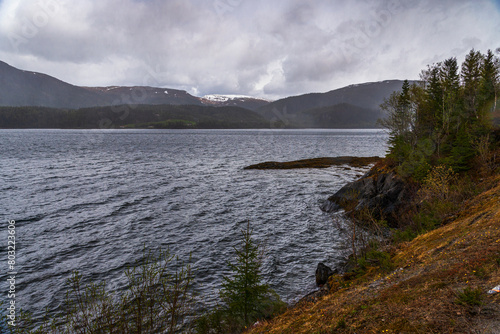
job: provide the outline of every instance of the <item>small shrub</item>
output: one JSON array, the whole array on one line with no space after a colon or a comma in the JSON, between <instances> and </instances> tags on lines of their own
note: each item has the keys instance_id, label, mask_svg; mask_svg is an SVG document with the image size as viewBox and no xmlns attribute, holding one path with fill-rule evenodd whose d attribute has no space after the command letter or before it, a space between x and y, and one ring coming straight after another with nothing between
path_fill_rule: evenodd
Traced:
<instances>
[{"instance_id":1,"label":"small shrub","mask_svg":"<svg viewBox=\"0 0 500 334\"><path fill-rule=\"evenodd\" d=\"M341 318L341 319L337 321L336 328L337 329L346 329L347 327L347 326L346 322L344 318Z\"/></svg>"},{"instance_id":2,"label":"small shrub","mask_svg":"<svg viewBox=\"0 0 500 334\"><path fill-rule=\"evenodd\" d=\"M491 149L491 142L489 134L480 137L473 141L473 145L477 153L477 159L480 165L480 172L484 175L488 175L492 173L495 169L495 157Z\"/></svg>"},{"instance_id":3,"label":"small shrub","mask_svg":"<svg viewBox=\"0 0 500 334\"><path fill-rule=\"evenodd\" d=\"M440 165L433 168L429 173L423 180L422 187L420 191L421 196L425 199L432 198L447 199L450 194L450 187L452 182L455 178L455 174L451 168L444 165Z\"/></svg>"},{"instance_id":4,"label":"small shrub","mask_svg":"<svg viewBox=\"0 0 500 334\"><path fill-rule=\"evenodd\" d=\"M457 296L456 303L460 305L467 306L478 306L482 305L483 294L481 289L479 288L473 289L469 287L468 287L463 290L463 291L458 293Z\"/></svg>"},{"instance_id":5,"label":"small shrub","mask_svg":"<svg viewBox=\"0 0 500 334\"><path fill-rule=\"evenodd\" d=\"M394 262L393 264L391 255L387 252L383 251L373 250L368 253L367 256L368 259L379 266L383 271L388 272L392 271L395 267Z\"/></svg>"},{"instance_id":6,"label":"small shrub","mask_svg":"<svg viewBox=\"0 0 500 334\"><path fill-rule=\"evenodd\" d=\"M366 274L369 267L378 267L385 272L389 272L393 270L395 266L389 253L384 251L380 251L375 249L370 249L364 253L363 256L358 257L356 263L356 267L352 271L352 272L356 278L360 277Z\"/></svg>"},{"instance_id":7,"label":"small shrub","mask_svg":"<svg viewBox=\"0 0 500 334\"><path fill-rule=\"evenodd\" d=\"M409 228L408 228L404 230L395 230L395 231L392 236L393 240L397 243L406 242L412 241L414 239L418 236L417 232Z\"/></svg>"},{"instance_id":8,"label":"small shrub","mask_svg":"<svg viewBox=\"0 0 500 334\"><path fill-rule=\"evenodd\" d=\"M419 233L430 231L442 225L443 221L448 217L455 213L459 208L459 203L451 199L433 198L423 202L421 206L420 211L415 215L413 219L417 229Z\"/></svg>"},{"instance_id":9,"label":"small shrub","mask_svg":"<svg viewBox=\"0 0 500 334\"><path fill-rule=\"evenodd\" d=\"M438 227L441 223L440 219L434 216L435 215L431 212L425 212L421 211L416 215L414 219L421 233L424 232L424 233L428 231L432 230Z\"/></svg>"}]
</instances>

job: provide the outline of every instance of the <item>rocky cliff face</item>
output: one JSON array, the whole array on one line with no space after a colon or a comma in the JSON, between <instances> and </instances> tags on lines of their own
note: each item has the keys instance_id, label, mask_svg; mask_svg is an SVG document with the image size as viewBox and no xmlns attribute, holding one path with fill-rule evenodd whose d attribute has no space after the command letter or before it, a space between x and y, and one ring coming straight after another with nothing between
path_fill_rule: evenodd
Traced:
<instances>
[{"instance_id":1,"label":"rocky cliff face","mask_svg":"<svg viewBox=\"0 0 500 334\"><path fill-rule=\"evenodd\" d=\"M346 185L328 199L322 206L322 210L328 212L334 212L343 209L350 213L356 214L367 210L370 213L377 219L385 219L391 227L398 227L398 217L408 203L407 199L411 196L411 190L409 185L398 175L393 171L384 171L375 167L360 179Z\"/></svg>"}]
</instances>

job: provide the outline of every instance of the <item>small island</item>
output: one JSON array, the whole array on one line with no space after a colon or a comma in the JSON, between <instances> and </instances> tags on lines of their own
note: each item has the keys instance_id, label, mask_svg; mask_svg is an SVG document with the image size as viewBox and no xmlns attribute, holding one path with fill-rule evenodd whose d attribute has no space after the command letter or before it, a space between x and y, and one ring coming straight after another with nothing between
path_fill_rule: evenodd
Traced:
<instances>
[{"instance_id":1,"label":"small island","mask_svg":"<svg viewBox=\"0 0 500 334\"><path fill-rule=\"evenodd\" d=\"M327 157L308 159L299 160L287 162L279 162L271 161L255 164L243 168L246 169L287 169L310 168L326 168L334 166L347 165L354 167L361 167L377 163L383 159L377 156L369 157L339 156L341 157Z\"/></svg>"}]
</instances>

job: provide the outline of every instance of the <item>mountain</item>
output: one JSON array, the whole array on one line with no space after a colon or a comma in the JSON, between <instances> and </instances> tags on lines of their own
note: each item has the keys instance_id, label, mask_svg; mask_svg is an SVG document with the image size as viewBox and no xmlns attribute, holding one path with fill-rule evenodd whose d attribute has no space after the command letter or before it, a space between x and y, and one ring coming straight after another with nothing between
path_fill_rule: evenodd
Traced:
<instances>
[{"instance_id":1,"label":"mountain","mask_svg":"<svg viewBox=\"0 0 500 334\"><path fill-rule=\"evenodd\" d=\"M403 80L386 80L388 81L374 82L351 85L324 93L312 93L280 99L260 108L258 111L264 114L271 113L275 110L282 111L286 110L286 112L293 114L316 108L336 105L344 103L368 109L378 109L384 98L388 97L393 92L402 88Z\"/></svg>"},{"instance_id":2,"label":"mountain","mask_svg":"<svg viewBox=\"0 0 500 334\"><path fill-rule=\"evenodd\" d=\"M311 120L308 127L315 128L373 128L378 127L377 120L383 117L381 110L377 109L369 109L346 103L336 104L336 105L311 109L305 111L300 114L303 118Z\"/></svg>"},{"instance_id":3,"label":"mountain","mask_svg":"<svg viewBox=\"0 0 500 334\"><path fill-rule=\"evenodd\" d=\"M106 104L105 98L100 94L66 83L47 75L41 73L24 71L15 68L3 62L0 62L0 106L20 106L27 105L36 106L44 106L62 108L73 108L79 106L89 106L90 104L101 105Z\"/></svg>"},{"instance_id":4,"label":"mountain","mask_svg":"<svg viewBox=\"0 0 500 334\"><path fill-rule=\"evenodd\" d=\"M174 89L137 86L129 87L112 86L108 87L81 87L69 84L46 74L18 69L0 61L0 106L38 106L42 107L75 109L99 106L105 106L129 104L134 105L144 104L195 105L203 105L200 98L190 95L186 91Z\"/></svg>"},{"instance_id":5,"label":"mountain","mask_svg":"<svg viewBox=\"0 0 500 334\"><path fill-rule=\"evenodd\" d=\"M168 88L163 88L144 86L134 86L130 87L122 86L111 86L107 87L81 87L87 90L100 94L106 97L108 103L104 104L97 104L91 106L103 106L129 104L134 105L144 104L157 105L167 104L170 105L202 105L200 99L185 92L187 91ZM82 109L82 106L77 107Z\"/></svg>"},{"instance_id":6,"label":"mountain","mask_svg":"<svg viewBox=\"0 0 500 334\"><path fill-rule=\"evenodd\" d=\"M257 110L262 116L272 121L278 122L286 126L329 127L375 127L377 119L381 117L379 106L392 92L400 90L403 84L403 80L386 80L388 81L374 82L351 85L324 93L312 93L284 98L265 105Z\"/></svg>"},{"instance_id":7,"label":"mountain","mask_svg":"<svg viewBox=\"0 0 500 334\"><path fill-rule=\"evenodd\" d=\"M126 87L122 86L96 87L83 87L72 85L50 76L42 73L21 70L0 61L0 106L38 106L42 107L75 109L99 106L107 106L128 104L135 105L203 105L219 107L224 106L238 107L255 110L269 103L269 101L247 96L217 95L210 95L202 98L191 95L183 90L143 86Z\"/></svg>"}]
</instances>

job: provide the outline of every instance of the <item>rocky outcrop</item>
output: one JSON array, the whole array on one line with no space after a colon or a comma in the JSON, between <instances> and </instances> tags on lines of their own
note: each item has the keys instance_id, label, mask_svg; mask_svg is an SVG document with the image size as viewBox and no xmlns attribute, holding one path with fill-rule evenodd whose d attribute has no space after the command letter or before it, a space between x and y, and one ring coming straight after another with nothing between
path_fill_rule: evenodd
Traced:
<instances>
[{"instance_id":1,"label":"rocky outcrop","mask_svg":"<svg viewBox=\"0 0 500 334\"><path fill-rule=\"evenodd\" d=\"M410 187L395 171L382 171L374 168L360 179L346 185L325 201L321 208L325 212L334 212L343 209L350 213L359 213L366 209L377 219L385 219L391 227L398 227L398 215L405 206L408 205L408 199L411 195Z\"/></svg>"}]
</instances>

